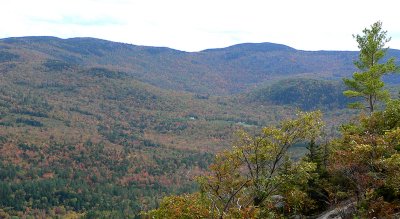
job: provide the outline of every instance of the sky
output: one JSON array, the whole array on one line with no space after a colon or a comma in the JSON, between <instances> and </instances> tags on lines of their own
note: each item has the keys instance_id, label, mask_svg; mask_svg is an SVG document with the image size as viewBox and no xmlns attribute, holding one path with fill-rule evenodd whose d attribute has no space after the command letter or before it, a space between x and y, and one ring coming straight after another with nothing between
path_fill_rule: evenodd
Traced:
<instances>
[{"instance_id":1,"label":"sky","mask_svg":"<svg viewBox=\"0 0 400 219\"><path fill-rule=\"evenodd\" d=\"M387 45L391 48L400 49L400 17L397 0L253 0L2 0L0 16L0 38L26 36L54 36L63 38L80 37L91 37L139 45L168 47L185 51L198 51L211 48L219 48L241 43L251 43L268 42L284 44L302 50L357 50L357 44L353 38L352 34L360 34L362 30L377 21L383 21L383 28L392 39Z\"/></svg>"}]
</instances>

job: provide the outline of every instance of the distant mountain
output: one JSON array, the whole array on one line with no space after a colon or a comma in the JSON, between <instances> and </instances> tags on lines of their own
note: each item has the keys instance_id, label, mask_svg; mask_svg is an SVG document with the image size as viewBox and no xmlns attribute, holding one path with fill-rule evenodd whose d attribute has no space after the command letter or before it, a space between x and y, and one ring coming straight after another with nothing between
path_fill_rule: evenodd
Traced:
<instances>
[{"instance_id":1,"label":"distant mountain","mask_svg":"<svg viewBox=\"0 0 400 219\"><path fill-rule=\"evenodd\" d=\"M357 52L345 51L300 51L284 45L269 43L249 43L236 45L225 48L213 49L190 53L162 47L137 46L123 43L118 43L92 38L79 38L63 39L52 37L23 37L19 38L8 38L0 40L0 60L21 59L35 61L55 60L74 65L108 68L120 72L124 72L138 80L163 88L179 91L186 91L203 94L212 94L225 95L245 91L265 82L278 80L296 75L334 80L338 80L345 76L349 76L356 70L353 65L353 61L357 58ZM389 50L389 54L400 60L400 50Z\"/></svg>"},{"instance_id":2,"label":"distant mountain","mask_svg":"<svg viewBox=\"0 0 400 219\"><path fill-rule=\"evenodd\" d=\"M102 218L94 213L105 213L104 218L126 218L158 205L158 195L189 192L194 189L192 178L205 172L215 153L230 146L236 129L256 130L294 114L297 107L308 109L324 108L328 118L335 118L328 126L339 123L340 114L350 115L343 107L340 82L320 79L338 79L353 72L352 60L357 56L357 52L310 52L296 50L287 46L271 43L234 45L230 47L191 53L166 48L138 46L90 38L61 39L53 37L24 37L0 39L0 216L4 210L12 215L37 214L54 218L69 211L92 214L91 218ZM398 57L400 52L396 50L390 50ZM302 76L308 79L293 79Z\"/></svg>"},{"instance_id":3,"label":"distant mountain","mask_svg":"<svg viewBox=\"0 0 400 219\"><path fill-rule=\"evenodd\" d=\"M203 52L214 52L218 51L237 52L261 52L282 51L295 51L295 49L285 45L272 43L242 43L244 44L239 44L230 46L225 48L220 48L203 50Z\"/></svg>"}]
</instances>

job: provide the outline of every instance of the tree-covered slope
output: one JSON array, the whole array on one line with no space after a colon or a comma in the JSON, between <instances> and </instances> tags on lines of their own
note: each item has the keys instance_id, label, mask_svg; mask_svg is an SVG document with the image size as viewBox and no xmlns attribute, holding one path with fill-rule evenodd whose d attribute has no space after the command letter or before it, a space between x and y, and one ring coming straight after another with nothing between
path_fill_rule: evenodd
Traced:
<instances>
[{"instance_id":1,"label":"tree-covered slope","mask_svg":"<svg viewBox=\"0 0 400 219\"><path fill-rule=\"evenodd\" d=\"M196 179L200 188L196 193L164 197L158 208L142 213L145 217L156 218L304 218L400 218L400 101L398 95L393 96L393 85L389 91L382 76L392 75L400 70L393 57L385 57L387 50L385 46L390 40L386 31L382 29L382 22L378 21L364 29L361 34L353 35L360 50L358 60L353 63L358 69L351 78L343 78L346 91L341 83L305 78L295 78L283 80L252 92L244 96L250 103L256 102L261 106L269 107L273 104L296 106L304 110L319 109L312 112L298 111L295 117L283 120L279 125L270 125L265 127L257 134L241 131L231 148L216 155L208 173ZM329 137L327 126L322 118L321 108L330 111L343 107L343 95L357 100L348 105L352 108L358 110L359 114L351 119L345 121L340 127L340 135ZM299 158L295 158L290 149L300 144L306 144L307 153Z\"/></svg>"},{"instance_id":2,"label":"tree-covered slope","mask_svg":"<svg viewBox=\"0 0 400 219\"><path fill-rule=\"evenodd\" d=\"M262 109L254 105L247 105L232 97L218 97L166 90L139 81L127 72L120 69L101 65L85 65L58 59L33 50L25 50L5 49L0 67L0 209L5 209L14 215L22 214L45 215L55 217L57 212L107 212L115 217L134 216L141 210L156 206L159 196L164 194L188 192L195 188L192 178L206 170L215 152L224 149L229 145L235 130L241 128L256 129L265 124L279 119L289 110L275 105L268 109Z\"/></svg>"},{"instance_id":3,"label":"tree-covered slope","mask_svg":"<svg viewBox=\"0 0 400 219\"><path fill-rule=\"evenodd\" d=\"M213 49L190 53L166 48L138 46L90 38L81 38L61 39L53 37L24 37L20 38L8 38L0 40L0 61L16 58L14 54L24 59L24 53L32 54L50 59L59 60L64 62L88 66L102 66L125 72L138 80L163 88L180 91L187 91L205 94L230 94L248 90L252 87L268 81L281 79L288 76L301 75L329 79L339 79L344 76L348 76L354 72L353 62L357 57L357 52L339 51L301 51L282 45L269 43L247 44L242 44L220 49ZM395 50L389 51L399 58L399 52Z\"/></svg>"},{"instance_id":4,"label":"tree-covered slope","mask_svg":"<svg viewBox=\"0 0 400 219\"><path fill-rule=\"evenodd\" d=\"M137 46L88 38L59 39L51 36L0 39L0 216L3 208L14 215L45 215L53 217L71 212L96 216L100 211L109 217L121 218L128 215L132 217L142 210L157 206L159 195L192 191L196 188L192 178L205 172L215 153L228 147L231 143L236 130L243 129L253 132L287 117L295 112L297 106L311 109L324 106L327 117L332 118L330 125L346 118L336 116L344 113L337 90L340 86L334 82L310 80L298 80L278 82L274 89L275 93L262 89L253 92L227 95L247 90L253 90L252 86L298 75L306 75L310 77L336 78L350 69L347 58L355 56L355 52L307 52L276 44L246 44L220 49L190 53L164 48ZM281 102L279 95L287 95L287 100Z\"/></svg>"},{"instance_id":5,"label":"tree-covered slope","mask_svg":"<svg viewBox=\"0 0 400 219\"><path fill-rule=\"evenodd\" d=\"M266 103L278 105L288 105L299 108L303 110L328 109L331 110L345 108L350 101L350 100L343 95L345 88L344 84L338 81L330 81L305 78L293 78L279 81L266 87L258 89L249 94L249 99L250 99L256 102Z\"/></svg>"}]
</instances>

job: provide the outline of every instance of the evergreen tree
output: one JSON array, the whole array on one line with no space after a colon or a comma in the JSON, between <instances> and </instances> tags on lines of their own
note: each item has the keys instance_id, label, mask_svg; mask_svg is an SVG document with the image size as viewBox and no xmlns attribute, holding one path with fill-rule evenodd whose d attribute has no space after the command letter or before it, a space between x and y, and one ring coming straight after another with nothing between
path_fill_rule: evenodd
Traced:
<instances>
[{"instance_id":1,"label":"evergreen tree","mask_svg":"<svg viewBox=\"0 0 400 219\"><path fill-rule=\"evenodd\" d=\"M353 35L357 42L360 50L359 56L359 60L354 63L355 65L361 72L354 72L352 79L345 78L344 82L350 90L344 91L344 95L350 97L361 97L366 103L357 102L350 104L350 107L355 108L363 108L368 109L371 114L375 109L378 101L387 101L390 97L389 92L384 89L384 82L381 80L383 75L394 72L396 70L396 66L394 62L394 57L383 63L380 62L385 55L387 50L384 45L390 41L390 37L387 37L387 31L382 31L382 23L379 21L371 25L370 29L365 28L363 31L363 35Z\"/></svg>"}]
</instances>

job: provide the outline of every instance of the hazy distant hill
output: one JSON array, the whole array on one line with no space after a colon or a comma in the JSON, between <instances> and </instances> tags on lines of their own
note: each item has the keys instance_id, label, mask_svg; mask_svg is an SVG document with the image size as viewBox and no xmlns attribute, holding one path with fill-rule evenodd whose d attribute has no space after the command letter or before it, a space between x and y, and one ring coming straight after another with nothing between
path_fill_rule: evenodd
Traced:
<instances>
[{"instance_id":1,"label":"hazy distant hill","mask_svg":"<svg viewBox=\"0 0 400 219\"><path fill-rule=\"evenodd\" d=\"M224 94L236 93L251 89L252 87L267 81L276 80L295 75L304 75L321 78L338 80L344 76L350 76L355 70L352 62L357 58L357 52L341 51L303 51L294 49L288 46L270 43L253 43L241 44L219 49L212 49L190 53L167 48L138 46L90 38L81 38L61 39L53 37L24 37L20 38L9 38L0 40L0 61L19 58L35 60L35 57L27 57L23 54L34 54L45 59L59 60L69 64L109 68L116 71L124 72L138 80L149 83L158 87L181 91L188 91L197 93ZM400 50L390 50L389 54L400 58Z\"/></svg>"}]
</instances>

